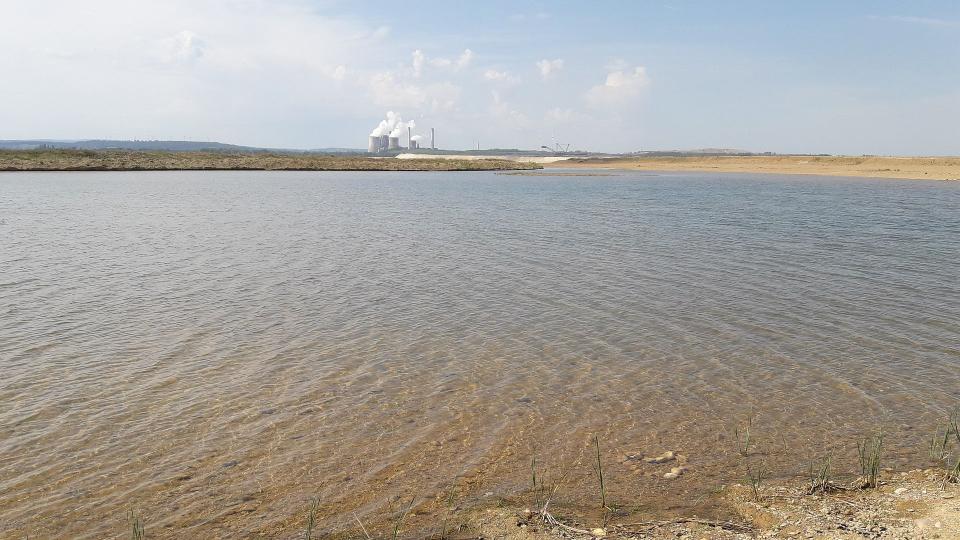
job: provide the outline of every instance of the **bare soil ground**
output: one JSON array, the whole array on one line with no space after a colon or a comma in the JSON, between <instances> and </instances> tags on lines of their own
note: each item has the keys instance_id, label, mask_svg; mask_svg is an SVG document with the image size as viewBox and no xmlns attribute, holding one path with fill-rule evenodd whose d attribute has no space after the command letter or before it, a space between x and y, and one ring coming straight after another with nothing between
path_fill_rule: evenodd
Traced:
<instances>
[{"instance_id":1,"label":"bare soil ground","mask_svg":"<svg viewBox=\"0 0 960 540\"><path fill-rule=\"evenodd\" d=\"M546 164L547 167L568 168L601 168L630 170L732 172L789 174L943 180L960 180L960 157L862 157L816 156L687 156L681 157L650 157L573 159Z\"/></svg>"},{"instance_id":2,"label":"bare soil ground","mask_svg":"<svg viewBox=\"0 0 960 540\"><path fill-rule=\"evenodd\" d=\"M32 150L28 151L0 151L0 171L109 171L132 170L292 170L315 171L456 171L479 170L525 170L541 168L538 164L508 160L494 159L463 160L455 159L401 159L309 154L196 152L83 151L71 150Z\"/></svg>"}]
</instances>

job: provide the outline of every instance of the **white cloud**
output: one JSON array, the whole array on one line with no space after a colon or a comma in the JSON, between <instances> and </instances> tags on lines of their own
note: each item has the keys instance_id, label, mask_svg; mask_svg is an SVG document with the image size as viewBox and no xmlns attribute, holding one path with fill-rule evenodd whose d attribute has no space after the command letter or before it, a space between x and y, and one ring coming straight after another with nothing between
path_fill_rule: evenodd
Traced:
<instances>
[{"instance_id":1,"label":"white cloud","mask_svg":"<svg viewBox=\"0 0 960 540\"><path fill-rule=\"evenodd\" d=\"M430 57L419 48L412 52L411 68L403 67L393 70L381 70L368 75L364 80L372 103L384 107L402 109L420 114L429 113L448 113L457 110L463 90L456 82L455 74L469 66L475 56L472 50L466 49L455 59L440 57ZM428 66L439 70L427 69Z\"/></svg>"},{"instance_id":2,"label":"white cloud","mask_svg":"<svg viewBox=\"0 0 960 540\"><path fill-rule=\"evenodd\" d=\"M555 107L555 108L548 109L544 115L544 121L549 124L569 124L591 120L591 117L587 115L570 108Z\"/></svg>"},{"instance_id":3,"label":"white cloud","mask_svg":"<svg viewBox=\"0 0 960 540\"><path fill-rule=\"evenodd\" d=\"M443 57L432 58L428 60L431 66L443 69L450 69L454 71L459 71L469 66L474 56L473 50L465 49L456 59L452 59Z\"/></svg>"},{"instance_id":4,"label":"white cloud","mask_svg":"<svg viewBox=\"0 0 960 540\"><path fill-rule=\"evenodd\" d=\"M381 40L385 39L390 35L391 29L389 26L380 26L373 31L369 36L376 40Z\"/></svg>"},{"instance_id":5,"label":"white cloud","mask_svg":"<svg viewBox=\"0 0 960 540\"><path fill-rule=\"evenodd\" d=\"M171 0L157 3L133 0L99 0L89 3L48 0L7 0L0 22L0 49L18 53L0 55L0 72L19 74L2 82L0 110L6 136L17 138L45 137L148 138L207 138L247 144L306 146L317 142L316 122L330 114L363 115L373 107L365 90L374 72L383 67L383 41L389 37L389 27L368 25L357 19L324 15L308 0ZM400 94L407 102L420 100L415 89L403 88ZM319 135L332 143L342 132L327 131Z\"/></svg>"},{"instance_id":6,"label":"white cloud","mask_svg":"<svg viewBox=\"0 0 960 540\"><path fill-rule=\"evenodd\" d=\"M537 62L536 65L540 72L541 76L545 79L552 77L557 72L561 70L564 66L564 60L559 58L552 60L544 59Z\"/></svg>"},{"instance_id":7,"label":"white cloud","mask_svg":"<svg viewBox=\"0 0 960 540\"><path fill-rule=\"evenodd\" d=\"M415 77L421 77L425 59L425 55L419 48L412 53L412 64Z\"/></svg>"},{"instance_id":8,"label":"white cloud","mask_svg":"<svg viewBox=\"0 0 960 540\"><path fill-rule=\"evenodd\" d=\"M584 95L589 106L596 108L620 108L634 103L641 97L643 90L649 85L650 80L644 67L638 65L632 72L624 70L609 72L604 83L593 87Z\"/></svg>"},{"instance_id":9,"label":"white cloud","mask_svg":"<svg viewBox=\"0 0 960 540\"><path fill-rule=\"evenodd\" d=\"M175 34L158 40L154 49L156 57L162 62L168 63L189 62L196 60L202 57L204 53L205 45L203 41L194 32L187 30L183 30Z\"/></svg>"},{"instance_id":10,"label":"white cloud","mask_svg":"<svg viewBox=\"0 0 960 540\"><path fill-rule=\"evenodd\" d=\"M369 94L374 104L384 107L436 113L456 110L462 91L461 87L449 81L442 81L422 84L409 81L402 76L390 71L384 71L373 74L369 79L368 84Z\"/></svg>"},{"instance_id":11,"label":"white cloud","mask_svg":"<svg viewBox=\"0 0 960 540\"><path fill-rule=\"evenodd\" d=\"M512 14L508 16L508 20L512 22L523 22L529 20L543 21L551 17L549 13L541 11L536 13L531 14L523 13L518 13Z\"/></svg>"},{"instance_id":12,"label":"white cloud","mask_svg":"<svg viewBox=\"0 0 960 540\"><path fill-rule=\"evenodd\" d=\"M502 71L494 69L486 69L483 74L483 78L488 81L495 83L501 86L512 86L519 82L519 79L506 70Z\"/></svg>"},{"instance_id":13,"label":"white cloud","mask_svg":"<svg viewBox=\"0 0 960 540\"><path fill-rule=\"evenodd\" d=\"M475 54L469 49L465 49L464 51L458 58L455 65L458 70L464 69L469 66Z\"/></svg>"},{"instance_id":14,"label":"white cloud","mask_svg":"<svg viewBox=\"0 0 960 540\"><path fill-rule=\"evenodd\" d=\"M510 104L503 100L502 96L497 90L491 91L492 103L489 110L492 116L498 120L509 129L526 129L530 124L528 117L523 113L513 108Z\"/></svg>"},{"instance_id":15,"label":"white cloud","mask_svg":"<svg viewBox=\"0 0 960 540\"><path fill-rule=\"evenodd\" d=\"M605 67L608 72L619 71L627 70L630 67L628 62L621 58L617 58L609 60Z\"/></svg>"},{"instance_id":16,"label":"white cloud","mask_svg":"<svg viewBox=\"0 0 960 540\"><path fill-rule=\"evenodd\" d=\"M572 118L574 113L572 109L565 109L558 107L547 110L545 114L545 120L549 122L562 123L569 122Z\"/></svg>"},{"instance_id":17,"label":"white cloud","mask_svg":"<svg viewBox=\"0 0 960 540\"><path fill-rule=\"evenodd\" d=\"M421 86L399 80L392 72L380 72L375 74L370 78L369 87L374 104L385 107L399 107L416 108L422 106L428 99L426 92Z\"/></svg>"},{"instance_id":18,"label":"white cloud","mask_svg":"<svg viewBox=\"0 0 960 540\"><path fill-rule=\"evenodd\" d=\"M443 82L430 85L425 89L429 100L429 112L436 113L450 112L456 110L462 93L462 88L459 86L450 82Z\"/></svg>"}]
</instances>

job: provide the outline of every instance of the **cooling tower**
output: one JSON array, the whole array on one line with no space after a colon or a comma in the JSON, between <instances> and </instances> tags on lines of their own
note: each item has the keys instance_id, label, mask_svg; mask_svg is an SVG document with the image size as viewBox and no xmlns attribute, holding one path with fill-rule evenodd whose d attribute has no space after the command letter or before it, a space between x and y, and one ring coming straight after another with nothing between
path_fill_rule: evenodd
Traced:
<instances>
[{"instance_id":1,"label":"cooling tower","mask_svg":"<svg viewBox=\"0 0 960 540\"><path fill-rule=\"evenodd\" d=\"M400 147L399 141L399 137L390 136L388 139L388 150L398 150Z\"/></svg>"},{"instance_id":2,"label":"cooling tower","mask_svg":"<svg viewBox=\"0 0 960 540\"><path fill-rule=\"evenodd\" d=\"M369 136L368 153L376 153L380 151L380 138L377 136Z\"/></svg>"}]
</instances>

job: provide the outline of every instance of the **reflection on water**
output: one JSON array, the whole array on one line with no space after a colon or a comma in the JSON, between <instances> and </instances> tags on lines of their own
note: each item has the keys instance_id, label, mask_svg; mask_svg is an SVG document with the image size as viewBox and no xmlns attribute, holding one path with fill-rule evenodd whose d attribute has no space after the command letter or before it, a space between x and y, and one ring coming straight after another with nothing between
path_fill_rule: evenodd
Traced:
<instances>
[{"instance_id":1,"label":"reflection on water","mask_svg":"<svg viewBox=\"0 0 960 540\"><path fill-rule=\"evenodd\" d=\"M310 498L318 496L324 532L349 531L355 513L373 527L413 495L422 513L446 511L446 500L482 501L486 494L522 500L533 453L548 467L575 464L560 504L572 506L592 488L589 465L575 466L592 434L598 434L610 456L611 497L668 509L683 506L684 493L718 483L736 464L732 427L753 414L756 443L781 475L799 473L809 457L828 450L847 454L855 436L881 423L891 432L891 465L920 461L927 430L960 393L960 183L689 174L564 177L499 176L491 173L344 173L189 172L0 174L0 537L104 538L125 531L125 510L139 508L153 537L291 537ZM617 463L616 455L669 450L689 455L691 472L674 481Z\"/></svg>"}]
</instances>

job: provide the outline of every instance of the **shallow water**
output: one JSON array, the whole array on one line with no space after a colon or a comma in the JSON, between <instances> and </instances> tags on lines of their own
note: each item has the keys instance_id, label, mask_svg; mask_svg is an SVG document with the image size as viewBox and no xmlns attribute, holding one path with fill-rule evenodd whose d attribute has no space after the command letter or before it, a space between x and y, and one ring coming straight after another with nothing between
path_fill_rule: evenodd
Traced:
<instances>
[{"instance_id":1,"label":"shallow water","mask_svg":"<svg viewBox=\"0 0 960 540\"><path fill-rule=\"evenodd\" d=\"M808 460L827 451L855 459L854 439L881 424L887 432L889 467L925 465L928 433L960 396L960 183L752 175L618 173L608 177L512 176L486 173L134 172L130 173L0 173L0 537L122 538L131 507L147 520L149 537L293 537L312 496L320 500L321 531L356 536L354 513L374 530L413 497L423 525L452 506L475 507L496 498L524 502L533 455L548 473L572 470L557 504L576 510L595 504L588 444L596 434L604 448L611 499L643 502L646 512L682 510L696 494L740 474L734 431L752 417L755 452L783 476L805 472ZM619 455L669 450L689 455L691 473L665 481L659 468L633 470Z\"/></svg>"}]
</instances>

